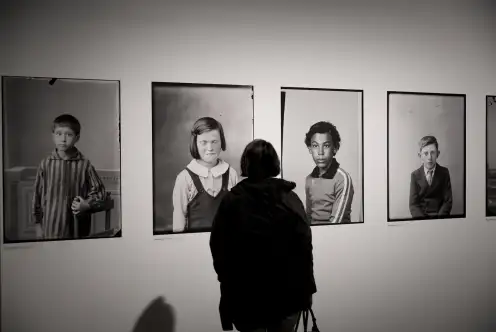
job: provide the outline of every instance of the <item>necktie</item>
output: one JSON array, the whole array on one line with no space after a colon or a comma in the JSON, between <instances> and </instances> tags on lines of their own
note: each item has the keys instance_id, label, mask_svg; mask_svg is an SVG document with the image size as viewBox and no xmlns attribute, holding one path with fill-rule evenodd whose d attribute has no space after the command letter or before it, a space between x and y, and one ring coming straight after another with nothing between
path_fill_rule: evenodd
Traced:
<instances>
[{"instance_id":1,"label":"necktie","mask_svg":"<svg viewBox=\"0 0 496 332\"><path fill-rule=\"evenodd\" d=\"M427 180L429 185L433 184L432 183L432 176L433 170L429 170L427 173Z\"/></svg>"}]
</instances>

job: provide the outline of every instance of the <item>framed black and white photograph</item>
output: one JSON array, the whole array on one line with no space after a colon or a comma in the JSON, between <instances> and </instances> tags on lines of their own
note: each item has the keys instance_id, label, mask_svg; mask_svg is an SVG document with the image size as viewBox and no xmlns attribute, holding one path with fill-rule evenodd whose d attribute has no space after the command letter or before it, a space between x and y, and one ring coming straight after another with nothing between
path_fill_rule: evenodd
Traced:
<instances>
[{"instance_id":1,"label":"framed black and white photograph","mask_svg":"<svg viewBox=\"0 0 496 332\"><path fill-rule=\"evenodd\" d=\"M321 225L364 223L363 199L363 90L355 90L287 87L281 87L282 174L283 178L296 183L295 191L304 204L310 224L314 226Z\"/></svg>"},{"instance_id":2,"label":"framed black and white photograph","mask_svg":"<svg viewBox=\"0 0 496 332\"><path fill-rule=\"evenodd\" d=\"M486 217L496 217L496 96L486 96L486 162Z\"/></svg>"},{"instance_id":3,"label":"framed black and white photograph","mask_svg":"<svg viewBox=\"0 0 496 332\"><path fill-rule=\"evenodd\" d=\"M245 146L253 140L254 100L252 86L234 85L152 82L152 125L153 147L153 204L154 210L153 235L209 232L219 204L224 194L241 180L240 159Z\"/></svg>"},{"instance_id":4,"label":"framed black and white photograph","mask_svg":"<svg viewBox=\"0 0 496 332\"><path fill-rule=\"evenodd\" d=\"M3 225L4 229L4 243L122 237L121 225L120 172L121 167L120 142L120 81L106 80L3 76L2 83Z\"/></svg>"},{"instance_id":5,"label":"framed black and white photograph","mask_svg":"<svg viewBox=\"0 0 496 332\"><path fill-rule=\"evenodd\" d=\"M387 156L388 162L388 222L400 221L455 218L464 218L466 213L466 94L452 94L388 91L387 96L388 146Z\"/></svg>"}]
</instances>

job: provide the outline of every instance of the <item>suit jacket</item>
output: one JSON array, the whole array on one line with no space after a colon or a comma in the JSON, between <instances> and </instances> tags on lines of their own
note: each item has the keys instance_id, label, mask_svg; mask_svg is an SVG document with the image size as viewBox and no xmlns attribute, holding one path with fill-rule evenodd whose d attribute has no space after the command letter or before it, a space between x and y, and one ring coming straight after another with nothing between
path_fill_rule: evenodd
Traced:
<instances>
[{"instance_id":1,"label":"suit jacket","mask_svg":"<svg viewBox=\"0 0 496 332\"><path fill-rule=\"evenodd\" d=\"M434 174L431 185L428 184L423 165L419 168L411 173L411 178L409 204L411 214L413 218L444 216L449 216L452 208L452 191L449 170L445 167L436 164L436 168Z\"/></svg>"}]
</instances>

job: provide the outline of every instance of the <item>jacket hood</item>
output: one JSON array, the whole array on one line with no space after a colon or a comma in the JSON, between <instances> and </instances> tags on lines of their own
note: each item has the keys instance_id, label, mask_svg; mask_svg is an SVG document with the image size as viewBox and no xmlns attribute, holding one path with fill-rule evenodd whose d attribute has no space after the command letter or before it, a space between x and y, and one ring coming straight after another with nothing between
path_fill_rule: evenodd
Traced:
<instances>
[{"instance_id":1,"label":"jacket hood","mask_svg":"<svg viewBox=\"0 0 496 332\"><path fill-rule=\"evenodd\" d=\"M231 193L236 196L237 195L247 195L257 197L263 197L266 199L275 199L280 198L281 194L286 193L292 191L296 187L295 183L283 179L275 178L270 178L262 180L257 181L246 178L241 181L235 186L231 189Z\"/></svg>"}]
</instances>

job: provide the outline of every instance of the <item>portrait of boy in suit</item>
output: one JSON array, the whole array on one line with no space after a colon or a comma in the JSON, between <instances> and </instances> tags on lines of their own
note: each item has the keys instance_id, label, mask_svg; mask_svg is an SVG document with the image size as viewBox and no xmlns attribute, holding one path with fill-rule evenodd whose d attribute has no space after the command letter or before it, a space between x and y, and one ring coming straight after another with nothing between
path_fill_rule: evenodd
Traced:
<instances>
[{"instance_id":1,"label":"portrait of boy in suit","mask_svg":"<svg viewBox=\"0 0 496 332\"><path fill-rule=\"evenodd\" d=\"M411 173L409 204L410 212L413 218L417 219L445 217L450 215L453 203L450 174L448 168L442 166L437 163L437 159L440 154L439 145L435 136L424 136L419 143L419 150L418 155L423 165Z\"/></svg>"}]
</instances>

